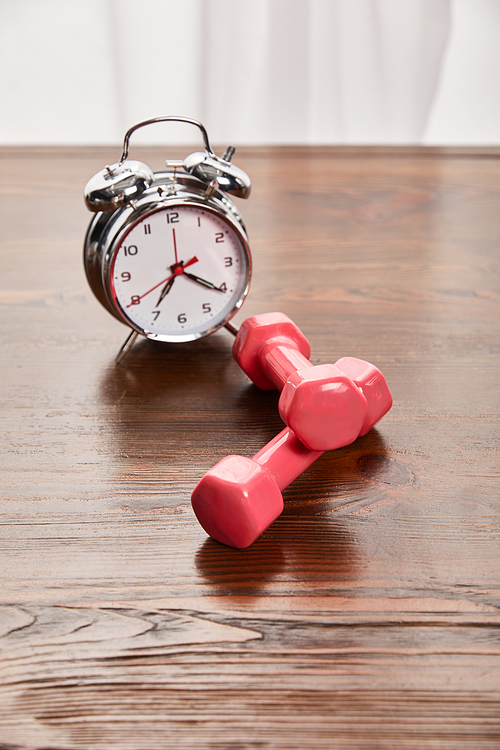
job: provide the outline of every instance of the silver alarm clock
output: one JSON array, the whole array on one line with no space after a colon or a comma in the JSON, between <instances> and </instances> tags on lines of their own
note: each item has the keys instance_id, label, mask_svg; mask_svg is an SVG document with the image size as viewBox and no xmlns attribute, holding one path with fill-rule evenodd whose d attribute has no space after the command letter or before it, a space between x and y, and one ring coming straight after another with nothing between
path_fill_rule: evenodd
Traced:
<instances>
[{"instance_id":1,"label":"silver alarm clock","mask_svg":"<svg viewBox=\"0 0 500 750\"><path fill-rule=\"evenodd\" d=\"M246 230L240 214L229 195L247 199L252 184L247 174L230 162L235 149L229 147L221 158L216 156L210 146L206 130L200 122L186 117L165 116L140 122L126 132L120 161L103 169L87 183L84 193L86 207L95 214L87 230L84 245L84 265L90 287L105 309L132 330L119 356L129 348L137 335L162 342L188 342L208 335L224 326L235 332L229 321L241 306L248 292L251 275L251 257ZM201 132L206 150L191 154L182 161L166 161L166 171L154 172L144 163L128 159L130 137L137 129L156 123L173 121L195 125Z\"/></svg>"}]
</instances>

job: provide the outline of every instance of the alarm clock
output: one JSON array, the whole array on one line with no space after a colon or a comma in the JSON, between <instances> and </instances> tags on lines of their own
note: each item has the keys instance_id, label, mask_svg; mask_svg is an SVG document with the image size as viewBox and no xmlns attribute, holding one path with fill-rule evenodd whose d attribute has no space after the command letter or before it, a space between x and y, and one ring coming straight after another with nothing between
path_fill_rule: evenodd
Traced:
<instances>
[{"instance_id":1,"label":"alarm clock","mask_svg":"<svg viewBox=\"0 0 500 750\"><path fill-rule=\"evenodd\" d=\"M106 167L89 180L84 191L85 204L95 215L89 224L84 243L84 265L88 282L95 296L108 312L132 330L117 358L123 356L138 335L157 341L176 343L192 341L207 336L224 326L235 332L229 321L241 306L248 292L251 278L251 257L246 230L241 216L230 196L249 198L251 187L249 176L230 161L235 150L229 146L221 158L212 151L206 130L199 121L184 117L166 116L146 120L131 127L125 135L120 161ZM165 161L165 171L153 172L147 164L128 158L130 137L137 129L157 123L174 121L194 125L202 132L205 150L188 155L183 161Z\"/></svg>"}]
</instances>

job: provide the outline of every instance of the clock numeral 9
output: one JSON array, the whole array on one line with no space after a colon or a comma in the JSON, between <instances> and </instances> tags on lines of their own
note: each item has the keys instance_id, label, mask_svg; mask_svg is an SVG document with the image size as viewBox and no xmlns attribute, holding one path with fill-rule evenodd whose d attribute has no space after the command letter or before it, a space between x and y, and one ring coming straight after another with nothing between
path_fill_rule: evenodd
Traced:
<instances>
[{"instance_id":1,"label":"clock numeral 9","mask_svg":"<svg viewBox=\"0 0 500 750\"><path fill-rule=\"evenodd\" d=\"M121 278L123 282L127 282L131 280L131 274L128 272L122 272L121 274Z\"/></svg>"}]
</instances>

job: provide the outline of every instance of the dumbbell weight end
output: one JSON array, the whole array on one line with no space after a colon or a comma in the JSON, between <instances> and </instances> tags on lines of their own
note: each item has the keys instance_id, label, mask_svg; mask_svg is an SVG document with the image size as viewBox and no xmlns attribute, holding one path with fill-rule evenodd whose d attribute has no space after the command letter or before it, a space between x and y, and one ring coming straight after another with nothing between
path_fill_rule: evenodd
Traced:
<instances>
[{"instance_id":1,"label":"dumbbell weight end","mask_svg":"<svg viewBox=\"0 0 500 750\"><path fill-rule=\"evenodd\" d=\"M315 451L333 450L348 444L368 431L392 406L392 398L384 376L375 366L363 360L345 357L335 363L313 366L309 360L310 346L301 330L284 313L268 313L245 319L238 332L233 345L233 356L243 370L258 387L266 390L274 387L281 391L278 407L283 420L309 449Z\"/></svg>"}]
</instances>

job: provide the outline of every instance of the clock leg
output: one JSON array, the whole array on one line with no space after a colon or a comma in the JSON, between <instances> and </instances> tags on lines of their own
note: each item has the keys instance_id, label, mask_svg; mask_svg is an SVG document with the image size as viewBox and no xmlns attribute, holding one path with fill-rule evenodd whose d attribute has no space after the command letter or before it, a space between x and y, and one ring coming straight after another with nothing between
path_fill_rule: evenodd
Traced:
<instances>
[{"instance_id":1,"label":"clock leg","mask_svg":"<svg viewBox=\"0 0 500 750\"><path fill-rule=\"evenodd\" d=\"M138 331L132 331L126 339L119 351L115 359L115 364L118 365L123 359L132 347L138 335Z\"/></svg>"}]
</instances>

